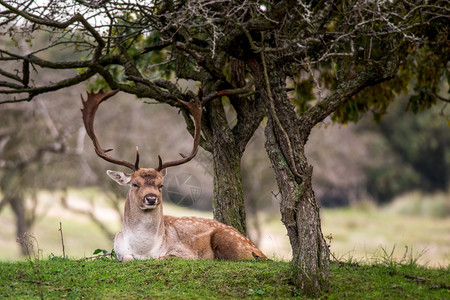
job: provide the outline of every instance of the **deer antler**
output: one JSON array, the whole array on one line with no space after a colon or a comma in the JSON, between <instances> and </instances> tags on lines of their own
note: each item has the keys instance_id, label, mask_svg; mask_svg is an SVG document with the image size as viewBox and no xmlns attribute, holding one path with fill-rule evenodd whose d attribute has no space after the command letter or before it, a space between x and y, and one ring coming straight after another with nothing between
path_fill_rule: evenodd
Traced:
<instances>
[{"instance_id":1,"label":"deer antler","mask_svg":"<svg viewBox=\"0 0 450 300\"><path fill-rule=\"evenodd\" d=\"M200 142L201 136L201 125L202 111L202 107L200 99L201 95L201 92L199 92L199 96L196 96L194 102L188 102L178 99L179 102L188 108L189 111L193 117L195 130L194 135L194 142L193 147L191 153L187 156L181 153L182 159L177 160L163 163L160 155L158 155L159 165L156 169L159 172L166 168L183 164L189 162L193 158L194 158L197 153Z\"/></svg>"},{"instance_id":2,"label":"deer antler","mask_svg":"<svg viewBox=\"0 0 450 300\"><path fill-rule=\"evenodd\" d=\"M113 150L111 149L103 150L100 145L94 131L93 127L95 115L100 103L115 95L119 90L110 91L105 93L102 89L97 93L93 93L87 92L87 101L84 100L83 96L81 96L83 107L81 110L82 112L82 116L85 128L88 135L92 141L97 155L107 161L115 164L124 166L133 170L134 171L138 170L139 158L138 148L136 146L136 160L134 165L126 161L116 159L106 154L108 152Z\"/></svg>"}]
</instances>

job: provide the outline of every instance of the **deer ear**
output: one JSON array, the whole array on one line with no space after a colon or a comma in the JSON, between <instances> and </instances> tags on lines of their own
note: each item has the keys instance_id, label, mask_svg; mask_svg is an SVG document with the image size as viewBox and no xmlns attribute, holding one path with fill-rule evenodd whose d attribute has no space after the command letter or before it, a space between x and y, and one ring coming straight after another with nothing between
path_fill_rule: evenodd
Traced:
<instances>
[{"instance_id":1,"label":"deer ear","mask_svg":"<svg viewBox=\"0 0 450 300\"><path fill-rule=\"evenodd\" d=\"M119 171L115 171L107 170L107 172L106 172L108 176L119 184L122 185L127 185L131 180L131 176Z\"/></svg>"},{"instance_id":2,"label":"deer ear","mask_svg":"<svg viewBox=\"0 0 450 300\"><path fill-rule=\"evenodd\" d=\"M167 175L167 169L168 168L164 169L159 173L161 174L163 178Z\"/></svg>"}]
</instances>

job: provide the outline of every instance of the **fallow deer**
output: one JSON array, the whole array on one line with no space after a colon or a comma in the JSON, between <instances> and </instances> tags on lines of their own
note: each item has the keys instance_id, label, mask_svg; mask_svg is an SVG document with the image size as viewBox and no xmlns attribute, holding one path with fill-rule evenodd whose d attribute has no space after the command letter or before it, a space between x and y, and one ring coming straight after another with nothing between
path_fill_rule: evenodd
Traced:
<instances>
[{"instance_id":1,"label":"fallow deer","mask_svg":"<svg viewBox=\"0 0 450 300\"><path fill-rule=\"evenodd\" d=\"M117 259L121 261L127 261L137 259L159 259L171 257L177 257L189 259L215 259L234 260L266 257L249 239L232 227L210 219L195 217L175 217L163 215L162 185L167 168L187 163L196 155L200 141L201 131L200 126L202 115L202 106L199 97L195 98L194 102L178 101L188 109L193 118L195 128L193 149L188 157L181 154L182 159L163 163L159 155L159 166L155 168L139 168L139 153L136 147L136 160L134 164L129 162L113 158L106 153L113 149L106 150L102 149L94 132L93 125L96 112L100 103L115 95L118 91L102 92L94 93L88 93L86 102L81 96L83 105L82 113L84 125L88 135L92 140L96 154L107 161L131 169L133 173L129 174L123 172L107 170L107 174L120 185L128 185L129 189L125 204L122 230L116 234L114 241L114 247Z\"/></svg>"}]
</instances>

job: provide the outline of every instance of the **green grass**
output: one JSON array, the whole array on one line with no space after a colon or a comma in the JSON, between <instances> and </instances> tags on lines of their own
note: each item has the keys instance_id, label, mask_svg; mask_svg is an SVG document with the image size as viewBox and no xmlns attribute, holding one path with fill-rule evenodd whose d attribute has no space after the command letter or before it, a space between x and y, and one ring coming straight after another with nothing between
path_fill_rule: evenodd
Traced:
<instances>
[{"instance_id":1,"label":"green grass","mask_svg":"<svg viewBox=\"0 0 450 300\"><path fill-rule=\"evenodd\" d=\"M52 257L47 260L4 262L0 263L0 298L28 299L33 298L58 299L62 298L117 299L163 298L170 299L227 299L246 298L277 299L302 298L299 290L291 284L290 263L279 261L263 261L259 262L247 261L232 262L220 261L201 261L177 259L138 261L123 263L109 259L87 260L75 260ZM375 264L360 264L354 263L332 264L331 271L330 290L324 295L329 299L449 299L449 268L429 269L413 264L398 263L386 259Z\"/></svg>"}]
</instances>

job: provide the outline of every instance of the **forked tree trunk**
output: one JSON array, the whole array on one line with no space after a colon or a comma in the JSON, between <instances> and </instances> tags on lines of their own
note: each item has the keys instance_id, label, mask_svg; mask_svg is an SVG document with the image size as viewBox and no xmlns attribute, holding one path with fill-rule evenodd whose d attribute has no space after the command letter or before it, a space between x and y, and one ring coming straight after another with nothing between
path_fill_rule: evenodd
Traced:
<instances>
[{"instance_id":1,"label":"forked tree trunk","mask_svg":"<svg viewBox=\"0 0 450 300\"><path fill-rule=\"evenodd\" d=\"M311 184L312 168L308 163L304 153L304 149L310 130L308 126L302 127L293 106L289 101L286 90L286 77L282 70L269 62L266 68L261 60L254 59L247 61L255 80L256 89L260 91L268 112L268 121L265 132L266 138L265 147L274 170L281 196L280 210L282 215L282 220L287 230L293 252L293 260L294 282L307 296L317 296L328 288L329 266L329 250L322 234L318 203L315 199Z\"/></svg>"}]
</instances>

